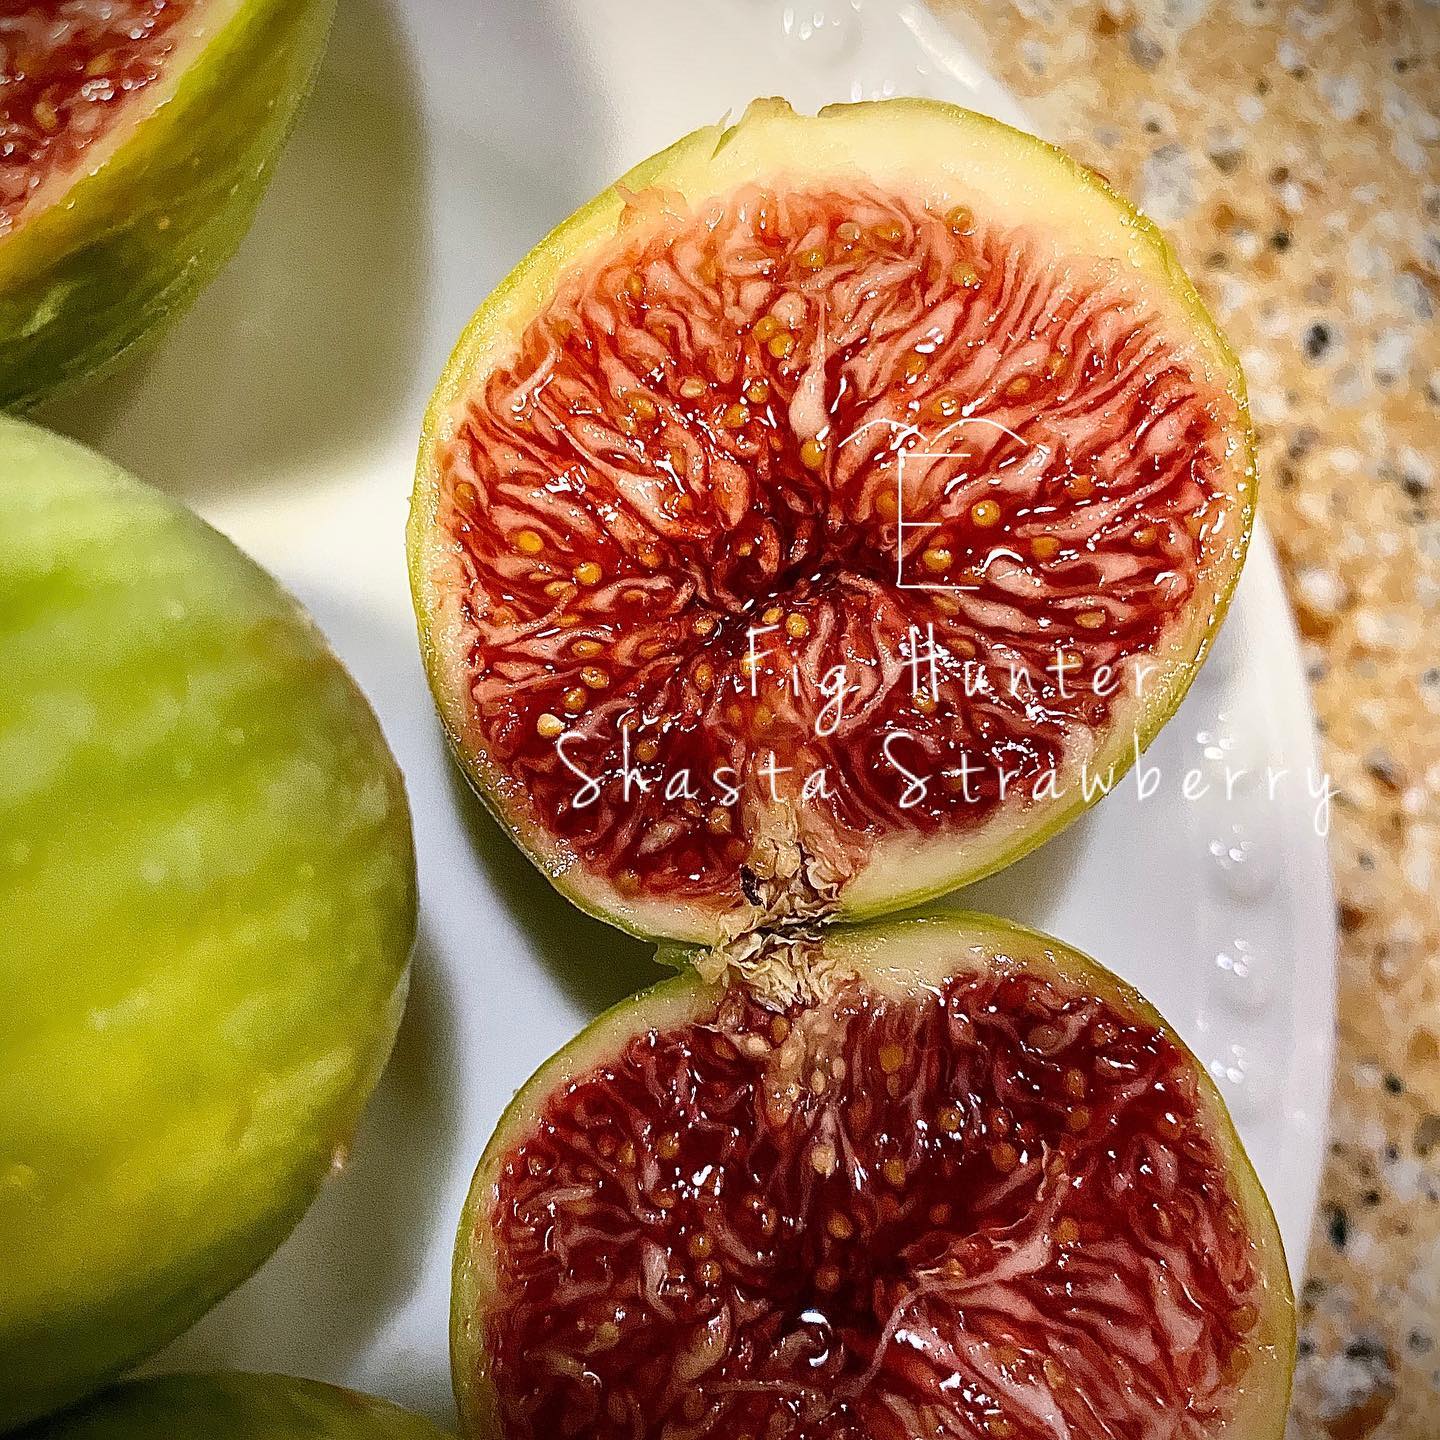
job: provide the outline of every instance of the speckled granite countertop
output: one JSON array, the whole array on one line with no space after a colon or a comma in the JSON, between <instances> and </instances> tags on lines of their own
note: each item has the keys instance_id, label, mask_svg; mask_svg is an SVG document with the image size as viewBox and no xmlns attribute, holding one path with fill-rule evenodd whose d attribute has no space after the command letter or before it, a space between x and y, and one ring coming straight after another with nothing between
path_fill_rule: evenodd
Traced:
<instances>
[{"instance_id":1,"label":"speckled granite countertop","mask_svg":"<svg viewBox=\"0 0 1440 1440\"><path fill-rule=\"evenodd\" d=\"M1023 100L1043 131L1114 180L1168 230L1242 357L1262 440L1262 499L1305 639L1326 765L1341 791L1331 840L1341 927L1340 1047L1329 1158L1302 1304L1301 1356L1291 1428L1294 1440L1436 1440L1440 1435L1440 865L1440 532L1436 503L1440 443L1440 5L1419 0L1144 0L938 0L956 26Z\"/></svg>"}]
</instances>

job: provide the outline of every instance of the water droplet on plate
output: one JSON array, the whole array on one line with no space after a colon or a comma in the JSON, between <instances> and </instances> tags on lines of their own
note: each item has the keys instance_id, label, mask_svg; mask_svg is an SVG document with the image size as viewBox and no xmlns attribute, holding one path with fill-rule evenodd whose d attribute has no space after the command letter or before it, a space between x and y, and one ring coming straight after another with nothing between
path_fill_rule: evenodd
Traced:
<instances>
[{"instance_id":1,"label":"water droplet on plate","mask_svg":"<svg viewBox=\"0 0 1440 1440\"><path fill-rule=\"evenodd\" d=\"M1237 938L1215 953L1210 979L1210 988L1218 1002L1234 1012L1255 1013L1265 1008L1270 994L1272 965L1269 955L1243 938Z\"/></svg>"},{"instance_id":2,"label":"water droplet on plate","mask_svg":"<svg viewBox=\"0 0 1440 1440\"><path fill-rule=\"evenodd\" d=\"M843 59L854 47L858 32L857 17L851 4L841 0L836 3L816 3L786 5L782 12L782 29L786 40L805 49L807 56L821 63Z\"/></svg>"},{"instance_id":3,"label":"water droplet on plate","mask_svg":"<svg viewBox=\"0 0 1440 1440\"><path fill-rule=\"evenodd\" d=\"M1210 841L1207 848L1214 867L1212 872L1223 892L1239 900L1255 900L1266 894L1274 883L1274 863L1272 854L1247 827L1238 822L1222 828L1218 837Z\"/></svg>"},{"instance_id":4,"label":"water droplet on plate","mask_svg":"<svg viewBox=\"0 0 1440 1440\"><path fill-rule=\"evenodd\" d=\"M1211 776L1217 802L1232 803L1251 798L1264 798L1266 793L1265 756L1256 739L1243 724L1238 729L1230 712L1221 710L1213 720L1193 733L1206 769Z\"/></svg>"},{"instance_id":5,"label":"water droplet on plate","mask_svg":"<svg viewBox=\"0 0 1440 1440\"><path fill-rule=\"evenodd\" d=\"M1210 1060L1207 1067L1233 1117L1238 1119L1256 1116L1269 1109L1271 1084L1268 1071L1243 1043L1234 1042L1218 1057Z\"/></svg>"},{"instance_id":6,"label":"water droplet on plate","mask_svg":"<svg viewBox=\"0 0 1440 1440\"><path fill-rule=\"evenodd\" d=\"M1195 734L1196 743L1200 746L1205 759L1216 762L1225 761L1236 747L1236 736L1228 729L1226 713L1222 712L1217 716L1214 724L1197 730Z\"/></svg>"}]
</instances>

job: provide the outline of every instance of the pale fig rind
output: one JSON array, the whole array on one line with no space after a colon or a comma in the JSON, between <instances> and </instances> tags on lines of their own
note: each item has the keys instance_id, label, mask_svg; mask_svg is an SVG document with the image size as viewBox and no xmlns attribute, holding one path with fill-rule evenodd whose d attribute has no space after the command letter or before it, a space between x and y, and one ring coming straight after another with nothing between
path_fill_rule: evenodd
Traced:
<instances>
[{"instance_id":1,"label":"pale fig rind","mask_svg":"<svg viewBox=\"0 0 1440 1440\"><path fill-rule=\"evenodd\" d=\"M386 1401L318 1381L271 1374L219 1373L169 1375L126 1383L24 1431L20 1440L371 1440L445 1440L444 1433L428 1421Z\"/></svg>"},{"instance_id":2,"label":"pale fig rind","mask_svg":"<svg viewBox=\"0 0 1440 1440\"><path fill-rule=\"evenodd\" d=\"M403 1005L417 910L414 852L403 782L370 708L307 617L267 574L194 514L74 443L0 416L0 893L0 1319L0 1430L70 1402L166 1343L257 1267L289 1232L348 1149L366 1100L388 1056Z\"/></svg>"},{"instance_id":3,"label":"pale fig rind","mask_svg":"<svg viewBox=\"0 0 1440 1440\"><path fill-rule=\"evenodd\" d=\"M1209 1140L1217 1147L1247 1230L1262 1287L1257 1325L1246 1344L1252 1360L1234 1413L1212 1440L1283 1440L1294 1370L1296 1339L1294 1295L1283 1244L1273 1210L1216 1085L1204 1067L1150 1002L1094 959L1048 935L990 915L939 910L886 921L829 928L822 941L827 953L866 984L886 992L933 989L966 970L1009 964L1083 992L1162 1032L1190 1063ZM452 1270L451 1341L452 1378L464 1436L485 1440L502 1435L501 1411L488 1357L487 1318L497 1292L496 1239L492 1223L504 1161L533 1130L549 1098L591 1073L613 1063L631 1037L712 1015L723 988L700 978L682 947L664 946L659 957L683 972L609 1008L536 1071L508 1105L478 1163L460 1218Z\"/></svg>"},{"instance_id":4,"label":"pale fig rind","mask_svg":"<svg viewBox=\"0 0 1440 1440\"><path fill-rule=\"evenodd\" d=\"M102 369L191 302L231 257L246 233L319 66L336 0L217 0L183 23L208 26L194 53L171 56L180 68L161 77L162 101L153 107L143 93L118 123L124 133L115 148L37 213L25 213L12 233L0 239L0 409L22 410Z\"/></svg>"}]
</instances>

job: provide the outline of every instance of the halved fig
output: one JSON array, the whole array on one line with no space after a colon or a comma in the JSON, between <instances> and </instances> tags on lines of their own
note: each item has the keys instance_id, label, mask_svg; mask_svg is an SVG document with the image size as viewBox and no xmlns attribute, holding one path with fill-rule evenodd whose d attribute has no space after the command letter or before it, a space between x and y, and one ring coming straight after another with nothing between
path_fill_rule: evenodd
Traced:
<instances>
[{"instance_id":1,"label":"halved fig","mask_svg":"<svg viewBox=\"0 0 1440 1440\"><path fill-rule=\"evenodd\" d=\"M390 1049L404 1003L416 918L415 861L404 784L371 709L311 622L272 578L191 512L74 443L0 415L0 1166L0 1432L72 1401L165 1344L256 1268L286 1236L345 1154Z\"/></svg>"},{"instance_id":2,"label":"halved fig","mask_svg":"<svg viewBox=\"0 0 1440 1440\"><path fill-rule=\"evenodd\" d=\"M271 1374L216 1374L165 1375L122 1384L71 1410L27 1429L17 1440L446 1440L442 1432L429 1422L383 1400L321 1382Z\"/></svg>"},{"instance_id":3,"label":"halved fig","mask_svg":"<svg viewBox=\"0 0 1440 1440\"><path fill-rule=\"evenodd\" d=\"M336 0L20 0L0 13L0 408L26 408L57 388L101 368L192 299L237 249L318 66Z\"/></svg>"},{"instance_id":4,"label":"halved fig","mask_svg":"<svg viewBox=\"0 0 1440 1440\"><path fill-rule=\"evenodd\" d=\"M827 983L809 1004L762 1006L744 985L718 989L692 974L672 979L608 1012L530 1080L507 1111L477 1170L459 1232L452 1325L454 1375L465 1434L499 1440L935 1440L951 1436L990 1440L1278 1440L1284 1427L1294 1352L1292 1293L1275 1221L1211 1080L1158 1014L1129 987L1058 941L986 917L949 915L830 930L809 959Z\"/></svg>"},{"instance_id":5,"label":"halved fig","mask_svg":"<svg viewBox=\"0 0 1440 1440\"><path fill-rule=\"evenodd\" d=\"M471 780L554 883L580 905L636 932L727 945L773 924L884 913L978 878L1041 843L1116 779L1174 710L1211 643L1243 559L1254 503L1253 446L1241 375L1165 241L1100 179L1041 142L954 106L899 99L796 115L781 101L756 102L736 126L702 129L632 171L538 245L483 305L460 342L428 412L409 524L412 580L425 658L444 724Z\"/></svg>"}]
</instances>

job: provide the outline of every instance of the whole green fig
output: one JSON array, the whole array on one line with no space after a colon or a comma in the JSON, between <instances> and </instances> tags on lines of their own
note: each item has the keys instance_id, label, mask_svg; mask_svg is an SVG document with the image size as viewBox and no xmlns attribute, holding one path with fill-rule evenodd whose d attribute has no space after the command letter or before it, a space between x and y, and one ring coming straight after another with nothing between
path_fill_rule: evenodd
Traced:
<instances>
[{"instance_id":1,"label":"whole green fig","mask_svg":"<svg viewBox=\"0 0 1440 1440\"><path fill-rule=\"evenodd\" d=\"M20 422L0 419L0 1334L0 1431L69 1403L167 1342L254 1270L290 1231L344 1152L388 1054L403 1005L416 908L414 857L405 789L372 711L310 621L266 573L192 513L77 445Z\"/></svg>"}]
</instances>

